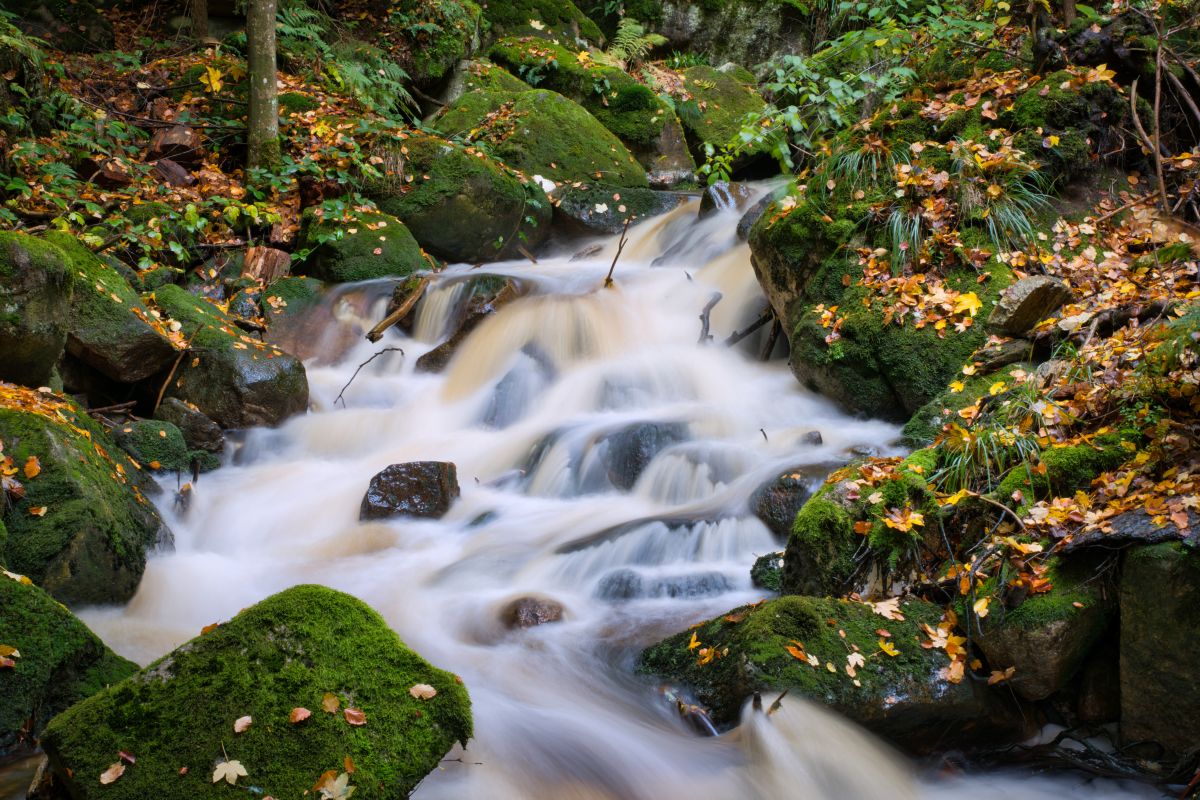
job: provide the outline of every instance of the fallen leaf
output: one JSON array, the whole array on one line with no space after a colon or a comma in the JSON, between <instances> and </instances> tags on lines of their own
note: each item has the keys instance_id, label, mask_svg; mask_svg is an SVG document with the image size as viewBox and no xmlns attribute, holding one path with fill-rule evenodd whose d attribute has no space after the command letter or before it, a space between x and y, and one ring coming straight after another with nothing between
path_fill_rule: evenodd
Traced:
<instances>
[{"instance_id":1,"label":"fallen leaf","mask_svg":"<svg viewBox=\"0 0 1200 800\"><path fill-rule=\"evenodd\" d=\"M312 713L309 709L301 707L293 708L289 716L289 722L295 724L303 721L309 718Z\"/></svg>"},{"instance_id":2,"label":"fallen leaf","mask_svg":"<svg viewBox=\"0 0 1200 800\"><path fill-rule=\"evenodd\" d=\"M234 732L239 734L245 731L251 727L253 721L251 716L244 716L237 719L234 724Z\"/></svg>"},{"instance_id":3,"label":"fallen leaf","mask_svg":"<svg viewBox=\"0 0 1200 800\"><path fill-rule=\"evenodd\" d=\"M353 726L365 726L367 721L365 714L361 709L353 708L346 708L343 712L344 719L349 724Z\"/></svg>"},{"instance_id":4,"label":"fallen leaf","mask_svg":"<svg viewBox=\"0 0 1200 800\"><path fill-rule=\"evenodd\" d=\"M40 462L37 456L29 456L24 466L24 474L27 479L32 479L36 477L40 474L41 470Z\"/></svg>"},{"instance_id":5,"label":"fallen leaf","mask_svg":"<svg viewBox=\"0 0 1200 800\"><path fill-rule=\"evenodd\" d=\"M238 760L232 760L218 763L213 773L212 782L216 783L223 779L229 784L234 785L239 777L247 777L248 774L244 766Z\"/></svg>"},{"instance_id":6,"label":"fallen leaf","mask_svg":"<svg viewBox=\"0 0 1200 800\"><path fill-rule=\"evenodd\" d=\"M880 650L890 657L897 657L899 653L898 649L891 643L882 638L878 639L878 646Z\"/></svg>"},{"instance_id":7,"label":"fallen leaf","mask_svg":"<svg viewBox=\"0 0 1200 800\"><path fill-rule=\"evenodd\" d=\"M409 693L413 698L426 700L431 699L437 695L437 690L433 687L427 684L417 684L410 688Z\"/></svg>"},{"instance_id":8,"label":"fallen leaf","mask_svg":"<svg viewBox=\"0 0 1200 800\"><path fill-rule=\"evenodd\" d=\"M327 693L323 696L322 703L322 709L328 713L336 713L340 706L340 700L333 693Z\"/></svg>"},{"instance_id":9,"label":"fallen leaf","mask_svg":"<svg viewBox=\"0 0 1200 800\"><path fill-rule=\"evenodd\" d=\"M136 764L136 759L133 754L126 751L119 751L118 755L121 760L129 764Z\"/></svg>"},{"instance_id":10,"label":"fallen leaf","mask_svg":"<svg viewBox=\"0 0 1200 800\"><path fill-rule=\"evenodd\" d=\"M113 783L123 775L126 769L125 764L118 762L112 765L100 775L99 780L100 784L104 785L108 785Z\"/></svg>"}]
</instances>

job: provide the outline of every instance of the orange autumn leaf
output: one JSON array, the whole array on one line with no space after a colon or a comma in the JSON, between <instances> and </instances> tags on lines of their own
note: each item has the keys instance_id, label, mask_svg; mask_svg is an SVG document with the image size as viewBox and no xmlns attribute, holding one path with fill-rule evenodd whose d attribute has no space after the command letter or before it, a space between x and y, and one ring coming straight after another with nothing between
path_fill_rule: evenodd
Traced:
<instances>
[{"instance_id":1,"label":"orange autumn leaf","mask_svg":"<svg viewBox=\"0 0 1200 800\"><path fill-rule=\"evenodd\" d=\"M322 709L328 713L336 713L340 706L340 701L333 693L327 693L323 696L322 703Z\"/></svg>"},{"instance_id":2,"label":"orange autumn leaf","mask_svg":"<svg viewBox=\"0 0 1200 800\"><path fill-rule=\"evenodd\" d=\"M38 476L42 470L38 456L29 456L24 466L24 470L23 471L26 479L32 479Z\"/></svg>"},{"instance_id":3,"label":"orange autumn leaf","mask_svg":"<svg viewBox=\"0 0 1200 800\"><path fill-rule=\"evenodd\" d=\"M293 708L289 716L289 723L296 724L310 718L312 713L309 709L301 707Z\"/></svg>"},{"instance_id":4,"label":"orange autumn leaf","mask_svg":"<svg viewBox=\"0 0 1200 800\"><path fill-rule=\"evenodd\" d=\"M343 712L344 719L349 724L353 726L363 726L367 724L366 714L361 709L353 708L346 708Z\"/></svg>"}]
</instances>

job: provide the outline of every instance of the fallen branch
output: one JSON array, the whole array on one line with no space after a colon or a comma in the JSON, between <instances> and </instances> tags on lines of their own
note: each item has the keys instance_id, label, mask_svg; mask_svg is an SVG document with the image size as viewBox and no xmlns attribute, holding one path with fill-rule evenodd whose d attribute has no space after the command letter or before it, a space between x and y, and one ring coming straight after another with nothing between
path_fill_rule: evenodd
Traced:
<instances>
[{"instance_id":1,"label":"fallen branch","mask_svg":"<svg viewBox=\"0 0 1200 800\"><path fill-rule=\"evenodd\" d=\"M776 320L771 327L769 334L760 353L760 361L765 362L769 360L774 350L779 337L782 331L782 325Z\"/></svg>"},{"instance_id":2,"label":"fallen branch","mask_svg":"<svg viewBox=\"0 0 1200 800\"><path fill-rule=\"evenodd\" d=\"M768 305L762 314L748 327L742 331L734 333L724 341L725 346L731 347L737 344L773 319L773 309Z\"/></svg>"},{"instance_id":3,"label":"fallen branch","mask_svg":"<svg viewBox=\"0 0 1200 800\"><path fill-rule=\"evenodd\" d=\"M1139 117L1136 104L1137 96L1137 84L1139 79L1134 79L1130 91L1130 103L1132 120L1145 148L1150 152L1153 157L1158 180L1160 198L1163 210L1168 212L1170 209L1162 166L1162 156L1155 140L1150 139Z\"/></svg>"},{"instance_id":4,"label":"fallen branch","mask_svg":"<svg viewBox=\"0 0 1200 800\"><path fill-rule=\"evenodd\" d=\"M109 413L125 411L129 410L136 406L137 400L132 400L116 404L100 407L87 409L87 414Z\"/></svg>"},{"instance_id":5,"label":"fallen branch","mask_svg":"<svg viewBox=\"0 0 1200 800\"><path fill-rule=\"evenodd\" d=\"M1131 209L1139 205L1149 202L1150 196L1146 195L1127 203L1091 221L1095 224L1099 224L1123 212Z\"/></svg>"},{"instance_id":6,"label":"fallen branch","mask_svg":"<svg viewBox=\"0 0 1200 800\"><path fill-rule=\"evenodd\" d=\"M404 351L398 347L387 347L372 355L369 359L358 365L355 371L349 380L343 387L334 401L334 406L339 401L341 401L344 409L346 405L343 397L344 393L349 387L362 369L383 354L390 352L399 352L404 355Z\"/></svg>"},{"instance_id":7,"label":"fallen branch","mask_svg":"<svg viewBox=\"0 0 1200 800\"><path fill-rule=\"evenodd\" d=\"M698 343L703 344L709 341L713 338L710 334L710 316L713 309L720 301L723 296L721 292L714 292L707 303L702 310L699 316L701 323L701 331Z\"/></svg>"},{"instance_id":8,"label":"fallen branch","mask_svg":"<svg viewBox=\"0 0 1200 800\"><path fill-rule=\"evenodd\" d=\"M618 248L604 282L604 288L613 288L614 284L612 277L618 260L627 242L627 234L632 218L627 218L624 225L618 245Z\"/></svg>"},{"instance_id":9,"label":"fallen branch","mask_svg":"<svg viewBox=\"0 0 1200 800\"><path fill-rule=\"evenodd\" d=\"M423 278L407 299L394 311L383 319L366 334L366 338L373 343L378 342L386 330L398 323L411 312L430 284L430 278Z\"/></svg>"},{"instance_id":10,"label":"fallen branch","mask_svg":"<svg viewBox=\"0 0 1200 800\"><path fill-rule=\"evenodd\" d=\"M190 351L190 345L195 336L193 333L193 337L188 339L183 348L180 352L170 370L165 381L161 386L151 411L151 417L155 413L161 403L166 390L172 381L179 366L183 359Z\"/></svg>"}]
</instances>

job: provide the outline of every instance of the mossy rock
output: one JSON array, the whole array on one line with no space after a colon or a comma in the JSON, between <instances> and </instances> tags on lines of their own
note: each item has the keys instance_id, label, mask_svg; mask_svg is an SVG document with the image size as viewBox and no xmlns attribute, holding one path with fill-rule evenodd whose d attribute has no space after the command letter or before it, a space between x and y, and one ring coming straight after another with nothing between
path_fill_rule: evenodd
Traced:
<instances>
[{"instance_id":1,"label":"mossy rock","mask_svg":"<svg viewBox=\"0 0 1200 800\"><path fill-rule=\"evenodd\" d=\"M1029 363L1007 365L999 371L959 377L964 387L957 392L948 386L939 395L916 411L903 428L904 437L909 446L922 447L930 444L941 435L943 426L958 419L956 412L973 404L988 394L990 387L998 381L1005 381L1009 386L1013 385L1012 373L1021 369L1032 375L1034 367Z\"/></svg>"},{"instance_id":2,"label":"mossy rock","mask_svg":"<svg viewBox=\"0 0 1200 800\"><path fill-rule=\"evenodd\" d=\"M423 248L450 262L489 262L519 256L519 247L534 248L548 237L551 211L548 199L537 184L473 148L466 148L435 137L418 134L389 144L387 162L405 165L384 178L373 181L365 189L383 211L401 219Z\"/></svg>"},{"instance_id":3,"label":"mossy rock","mask_svg":"<svg viewBox=\"0 0 1200 800\"><path fill-rule=\"evenodd\" d=\"M554 195L556 224L575 234L586 235L613 235L621 232L627 223L636 224L677 208L683 199L682 195L637 187L631 188L593 182L564 186Z\"/></svg>"},{"instance_id":4,"label":"mossy rock","mask_svg":"<svg viewBox=\"0 0 1200 800\"><path fill-rule=\"evenodd\" d=\"M494 34L518 33L572 42L579 40L592 43L601 43L604 38L599 28L570 0L514 0L510 2L488 2L483 13Z\"/></svg>"},{"instance_id":5,"label":"mossy rock","mask_svg":"<svg viewBox=\"0 0 1200 800\"><path fill-rule=\"evenodd\" d=\"M756 692L772 695L785 691L834 709L876 733L915 750L925 750L945 737L1002 736L1002 726L992 729L984 699L974 691L970 681L952 685L941 675L950 662L943 651L923 648L922 623L937 627L943 609L918 599L899 604L904 621L882 618L869 604L804 596L786 596L755 606L744 606L669 638L642 653L638 670L687 686L709 710L716 725L735 724L744 701ZM888 656L880 647L879 629L885 629L898 655ZM847 671L849 654L860 653L864 660L853 678ZM715 648L718 655L708 664L700 664L700 648ZM791 647L800 655L816 657L815 666L791 653Z\"/></svg>"},{"instance_id":6,"label":"mossy rock","mask_svg":"<svg viewBox=\"0 0 1200 800\"><path fill-rule=\"evenodd\" d=\"M1135 455L1138 436L1133 430L1101 435L1089 443L1059 447L1049 447L1040 452L1040 461L1045 467L1045 474L1037 474L1027 469L1015 468L1000 482L995 494L1003 502L1012 502L1015 493L1020 492L1023 499L1019 505L1024 509L1039 499L1051 496L1069 496L1080 490L1086 490L1097 477L1103 473L1117 468Z\"/></svg>"},{"instance_id":7,"label":"mossy rock","mask_svg":"<svg viewBox=\"0 0 1200 800\"><path fill-rule=\"evenodd\" d=\"M26 575L59 600L68 603L117 603L132 598L144 570L148 550L171 536L142 491L149 483L101 427L71 402L28 390L0 385L0 438L5 444L4 453L23 468L30 457L37 457L41 472L32 478L19 474L26 493L3 514L9 534L3 559L11 570Z\"/></svg>"},{"instance_id":8,"label":"mossy rock","mask_svg":"<svg viewBox=\"0 0 1200 800\"><path fill-rule=\"evenodd\" d=\"M72 235L62 232L49 232L44 237L62 252L75 285L68 315L67 352L111 379L126 383L134 383L167 368L176 359L177 351L169 339L149 322L151 316L138 295L118 271L97 257Z\"/></svg>"},{"instance_id":9,"label":"mossy rock","mask_svg":"<svg viewBox=\"0 0 1200 800\"><path fill-rule=\"evenodd\" d=\"M578 104L555 92L544 90L531 90L517 93L475 91L464 95L435 119L434 128L447 136L468 135L474 141L486 144L488 151L518 170L560 182L599 180L621 186L644 187L648 184L645 171L625 145Z\"/></svg>"},{"instance_id":10,"label":"mossy rock","mask_svg":"<svg viewBox=\"0 0 1200 800\"><path fill-rule=\"evenodd\" d=\"M0 576L0 644L15 648L20 654L12 668L0 670L0 695L5 699L0 705L0 758L33 747L50 719L76 703L132 675L137 669L136 665L116 655L79 620L63 606L38 587Z\"/></svg>"},{"instance_id":11,"label":"mossy rock","mask_svg":"<svg viewBox=\"0 0 1200 800\"><path fill-rule=\"evenodd\" d=\"M190 452L180 428L170 422L157 420L134 420L118 426L112 432L114 439L121 448L144 468L156 471L187 471L190 467Z\"/></svg>"},{"instance_id":12,"label":"mossy rock","mask_svg":"<svg viewBox=\"0 0 1200 800\"><path fill-rule=\"evenodd\" d=\"M298 92L285 92L278 95L278 101L281 117L286 117L293 114L302 115L306 112L321 108L321 102L306 94Z\"/></svg>"},{"instance_id":13,"label":"mossy rock","mask_svg":"<svg viewBox=\"0 0 1200 800\"><path fill-rule=\"evenodd\" d=\"M741 129L743 119L749 114L763 112L767 103L757 91L730 73L701 65L688 68L682 72L683 89L693 96L691 100L677 104L677 112L694 149L701 154L706 143L720 148L736 140Z\"/></svg>"},{"instance_id":14,"label":"mossy rock","mask_svg":"<svg viewBox=\"0 0 1200 800\"><path fill-rule=\"evenodd\" d=\"M307 277L289 276L275 281L265 288L260 297L263 316L269 321L287 318L300 314L318 303L326 288L323 282L315 278Z\"/></svg>"},{"instance_id":15,"label":"mossy rock","mask_svg":"<svg viewBox=\"0 0 1200 800\"><path fill-rule=\"evenodd\" d=\"M0 379L38 388L49 381L54 366L64 352L67 338L67 328L64 310L70 305L74 284L63 254L48 242L22 233L0 232L0 353Z\"/></svg>"},{"instance_id":16,"label":"mossy rock","mask_svg":"<svg viewBox=\"0 0 1200 800\"><path fill-rule=\"evenodd\" d=\"M235 789L212 780L214 766L229 759L239 761L248 774L238 784L275 797L302 797L328 769L341 773L348 758L356 768L350 778L357 799L406 797L456 742L465 743L473 733L469 699L460 679L425 662L401 641L377 613L355 598L324 587L296 586L256 604L222 625L185 644L127 680L88 699L53 719L42 740L55 776L75 799L227 798ZM118 749L131 752L138 758L114 784L102 786L97 778L115 761ZM365 725L351 725L342 713L351 707L365 713ZM293 708L311 709L311 716L298 724L288 722ZM234 721L248 715L254 722L244 733L234 734ZM342 708L326 714L322 704L331 693ZM410 691L424 684L437 692L427 700Z\"/></svg>"},{"instance_id":17,"label":"mossy rock","mask_svg":"<svg viewBox=\"0 0 1200 800\"><path fill-rule=\"evenodd\" d=\"M775 592L781 591L782 572L785 554L781 551L763 555L757 558L752 566L750 574L753 586Z\"/></svg>"},{"instance_id":18,"label":"mossy rock","mask_svg":"<svg viewBox=\"0 0 1200 800\"><path fill-rule=\"evenodd\" d=\"M402 4L384 8L384 12L373 14L355 25L354 31L357 36L392 55L417 86L427 89L435 88L444 81L458 63L477 47L483 13L478 4L469 0L434 0L418 5Z\"/></svg>"},{"instance_id":19,"label":"mossy rock","mask_svg":"<svg viewBox=\"0 0 1200 800\"><path fill-rule=\"evenodd\" d=\"M808 0L652 0L635 0L634 4L643 16L637 16L626 2L626 13L640 20L655 21L654 29L668 37L670 48L705 58L709 63L718 65L731 62L752 68L782 55L813 52L819 43L821 26L813 22L828 11Z\"/></svg>"},{"instance_id":20,"label":"mossy rock","mask_svg":"<svg viewBox=\"0 0 1200 800\"><path fill-rule=\"evenodd\" d=\"M180 323L190 348L167 389L167 394L191 404L224 428L242 428L257 425L275 425L308 407L308 383L304 367L299 360L277 348L241 333L231 318L214 305L174 285L167 285L152 294L153 302L170 318Z\"/></svg>"},{"instance_id":21,"label":"mossy rock","mask_svg":"<svg viewBox=\"0 0 1200 800\"><path fill-rule=\"evenodd\" d=\"M313 250L303 263L303 273L330 283L343 283L391 277L404 277L429 266L417 241L401 221L391 215L380 213L358 213L352 222L321 220L306 211L302 244Z\"/></svg>"},{"instance_id":22,"label":"mossy rock","mask_svg":"<svg viewBox=\"0 0 1200 800\"><path fill-rule=\"evenodd\" d=\"M470 62L464 71L462 81L463 92L481 91L514 93L528 91L535 88L513 75L507 70L486 59L477 59Z\"/></svg>"}]
</instances>

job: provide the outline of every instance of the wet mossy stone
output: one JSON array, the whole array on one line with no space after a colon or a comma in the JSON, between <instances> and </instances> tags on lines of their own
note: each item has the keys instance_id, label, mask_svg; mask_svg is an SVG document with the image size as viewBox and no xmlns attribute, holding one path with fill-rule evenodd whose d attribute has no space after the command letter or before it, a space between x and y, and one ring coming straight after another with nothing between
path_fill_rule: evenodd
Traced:
<instances>
[{"instance_id":1,"label":"wet mossy stone","mask_svg":"<svg viewBox=\"0 0 1200 800\"><path fill-rule=\"evenodd\" d=\"M682 71L683 88L692 96L691 100L677 104L676 110L693 147L699 153L703 153L704 143L719 147L732 143L739 134L744 118L749 114L761 112L767 104L757 91L730 73L721 71L709 66L699 65Z\"/></svg>"},{"instance_id":2,"label":"wet mossy stone","mask_svg":"<svg viewBox=\"0 0 1200 800\"><path fill-rule=\"evenodd\" d=\"M554 194L555 223L569 232L580 235L611 235L620 233L628 222L632 225L671 211L678 207L684 198L679 194L652 190L639 187L624 187L596 182L564 185Z\"/></svg>"},{"instance_id":3,"label":"wet mossy stone","mask_svg":"<svg viewBox=\"0 0 1200 800\"><path fill-rule=\"evenodd\" d=\"M782 55L813 52L818 42L813 39L820 26L814 26L813 19L823 13L818 6L804 0L664 0L652 3L638 0L646 20L657 20L655 30L668 38L669 48L704 57L712 64L732 63L748 66L761 64Z\"/></svg>"},{"instance_id":4,"label":"wet mossy stone","mask_svg":"<svg viewBox=\"0 0 1200 800\"><path fill-rule=\"evenodd\" d=\"M280 318L286 318L302 313L318 303L325 290L325 284L317 278L293 276L288 276L274 282L265 288L260 297L263 316L270 322Z\"/></svg>"},{"instance_id":5,"label":"wet mossy stone","mask_svg":"<svg viewBox=\"0 0 1200 800\"><path fill-rule=\"evenodd\" d=\"M124 451L144 468L155 471L187 471L190 467L189 448L180 429L172 423L159 420L134 420L116 427L111 431L115 441Z\"/></svg>"},{"instance_id":6,"label":"wet mossy stone","mask_svg":"<svg viewBox=\"0 0 1200 800\"><path fill-rule=\"evenodd\" d=\"M191 404L223 428L243 428L258 425L275 425L308 407L308 384L304 366L299 360L279 349L242 333L231 318L214 305L190 294L179 286L167 285L153 294L153 301L161 311L182 325L183 334L190 343L189 354L184 359L167 389L167 394Z\"/></svg>"},{"instance_id":7,"label":"wet mossy stone","mask_svg":"<svg viewBox=\"0 0 1200 800\"><path fill-rule=\"evenodd\" d=\"M33 747L50 719L76 703L134 674L138 666L115 654L76 617L39 587L0 575L0 644L15 648L20 654L12 668L0 670L0 758Z\"/></svg>"},{"instance_id":8,"label":"wet mossy stone","mask_svg":"<svg viewBox=\"0 0 1200 800\"><path fill-rule=\"evenodd\" d=\"M67 338L67 326L64 311L70 304L74 284L64 256L58 248L43 240L22 233L0 232L0 354L0 379L36 388L49 381L55 364L64 352Z\"/></svg>"},{"instance_id":9,"label":"wet mossy stone","mask_svg":"<svg viewBox=\"0 0 1200 800\"><path fill-rule=\"evenodd\" d=\"M369 184L364 189L383 211L401 219L423 248L448 261L475 263L519 257L521 247L532 250L548 237L551 212L548 200L539 185L476 149L453 144L442 139L418 134L391 142L385 149L387 163L404 164L403 168Z\"/></svg>"},{"instance_id":10,"label":"wet mossy stone","mask_svg":"<svg viewBox=\"0 0 1200 800\"><path fill-rule=\"evenodd\" d=\"M484 16L495 34L517 33L573 42L580 39L593 43L601 43L604 38L599 28L570 0L515 0L508 2L495 2L485 3Z\"/></svg>"},{"instance_id":11,"label":"wet mossy stone","mask_svg":"<svg viewBox=\"0 0 1200 800\"><path fill-rule=\"evenodd\" d=\"M319 586L304 585L285 590L239 613L231 620L185 644L132 677L70 708L50 722L42 741L55 776L74 798L196 800L241 794L224 782L213 783L214 766L228 759L239 761L248 774L237 783L273 797L302 797L328 769L342 772L348 758L356 768L350 778L357 798L405 798L456 742L464 743L473 735L469 698L460 678L432 666L407 647L374 610L351 596ZM102 786L97 777L114 762L118 750L132 752L137 759L114 784ZM351 707L364 713L366 724L352 726L342 714ZM313 712L304 722L291 724L288 715L298 706ZM410 690L423 683L437 692L427 700L416 697ZM325 713L321 703L331 693L341 706L337 713ZM245 715L254 721L244 733L233 733L234 722Z\"/></svg>"},{"instance_id":12,"label":"wet mossy stone","mask_svg":"<svg viewBox=\"0 0 1200 800\"><path fill-rule=\"evenodd\" d=\"M470 62L464 71L462 81L463 93L475 91L514 93L533 90L532 86L513 75L509 71L487 59L477 59Z\"/></svg>"},{"instance_id":13,"label":"wet mossy stone","mask_svg":"<svg viewBox=\"0 0 1200 800\"><path fill-rule=\"evenodd\" d=\"M63 603L114 603L126 601L134 594L145 567L147 551L171 536L142 491L151 484L117 446L107 432L73 403L29 390L3 385L0 394L0 438L13 462L23 466L30 457L36 457L42 471L33 478L20 477L26 493L3 514L8 536L3 560L12 571L28 576Z\"/></svg>"},{"instance_id":14,"label":"wet mossy stone","mask_svg":"<svg viewBox=\"0 0 1200 800\"><path fill-rule=\"evenodd\" d=\"M72 235L62 232L50 232L44 236L63 253L74 284L73 296L67 314L68 329L67 350L71 355L110 378L123 383L132 383L146 378L168 367L179 354L167 337L149 323L150 313L129 283L117 270L97 257Z\"/></svg>"},{"instance_id":15,"label":"wet mossy stone","mask_svg":"<svg viewBox=\"0 0 1200 800\"><path fill-rule=\"evenodd\" d=\"M443 82L459 62L478 47L482 16L480 6L470 0L437 0L422 6L422 25L385 26L381 32L375 19L368 23L370 30L363 29L364 39L377 43L381 33L390 43L402 38L408 46L398 61L419 87L432 88Z\"/></svg>"},{"instance_id":16,"label":"wet mossy stone","mask_svg":"<svg viewBox=\"0 0 1200 800\"><path fill-rule=\"evenodd\" d=\"M433 127L449 137L468 133L473 140L486 143L488 151L517 170L560 182L601 180L618 185L646 187L646 172L625 145L581 106L558 93L546 90L530 90L516 93L478 91L467 93L437 117Z\"/></svg>"},{"instance_id":17,"label":"wet mossy stone","mask_svg":"<svg viewBox=\"0 0 1200 800\"><path fill-rule=\"evenodd\" d=\"M921 630L921 623L936 627L943 613L941 607L917 599L899 604L904 620L884 619L867 603L793 595L770 600L758 606L744 606L660 642L642 653L638 670L688 687L720 726L736 724L743 702L756 691L773 696L784 690L830 707L869 729L911 749L926 751L937 744L977 736L1002 737L1002 731L990 730L985 699L966 681L957 685L947 682L942 673L950 662L943 651L921 647L920 642L928 638ZM891 633L887 641L899 652L893 658L879 649L880 628ZM859 652L865 660L852 678L847 672L848 654ZM700 648L715 648L718 655L708 664L700 664ZM790 653L789 647L817 660L816 667ZM691 647L693 633L700 646Z\"/></svg>"},{"instance_id":18,"label":"wet mossy stone","mask_svg":"<svg viewBox=\"0 0 1200 800\"><path fill-rule=\"evenodd\" d=\"M791 532L797 515L813 493L814 477L796 469L785 472L761 485L755 492L750 501L752 511L774 534L782 539L786 539Z\"/></svg>"},{"instance_id":19,"label":"wet mossy stone","mask_svg":"<svg viewBox=\"0 0 1200 800\"><path fill-rule=\"evenodd\" d=\"M195 407L175 397L166 397L155 411L155 418L178 428L187 447L214 453L220 453L224 447L224 436L219 426Z\"/></svg>"},{"instance_id":20,"label":"wet mossy stone","mask_svg":"<svg viewBox=\"0 0 1200 800\"><path fill-rule=\"evenodd\" d=\"M750 574L751 580L754 586L774 592L779 592L781 587L782 572L785 552L780 551L759 556L752 566Z\"/></svg>"},{"instance_id":21,"label":"wet mossy stone","mask_svg":"<svg viewBox=\"0 0 1200 800\"><path fill-rule=\"evenodd\" d=\"M320 220L306 211L303 245L313 250L303 263L302 270L307 275L332 283L344 283L390 277L404 277L429 266L415 238L400 220L388 214L378 213L361 213L351 222Z\"/></svg>"}]
</instances>

